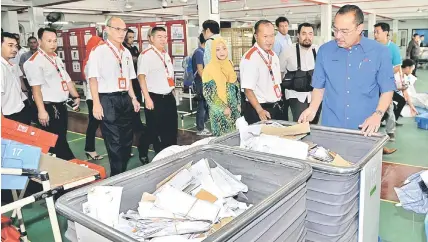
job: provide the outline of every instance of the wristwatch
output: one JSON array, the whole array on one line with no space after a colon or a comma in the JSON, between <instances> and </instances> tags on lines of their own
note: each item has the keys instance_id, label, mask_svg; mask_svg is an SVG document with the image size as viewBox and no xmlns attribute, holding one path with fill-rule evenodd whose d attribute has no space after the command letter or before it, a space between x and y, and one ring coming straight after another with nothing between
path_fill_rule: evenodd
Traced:
<instances>
[{"instance_id":1,"label":"wristwatch","mask_svg":"<svg viewBox=\"0 0 428 242\"><path fill-rule=\"evenodd\" d=\"M375 114L377 114L382 117L384 116L384 112L381 111L381 110L377 110L376 109Z\"/></svg>"}]
</instances>

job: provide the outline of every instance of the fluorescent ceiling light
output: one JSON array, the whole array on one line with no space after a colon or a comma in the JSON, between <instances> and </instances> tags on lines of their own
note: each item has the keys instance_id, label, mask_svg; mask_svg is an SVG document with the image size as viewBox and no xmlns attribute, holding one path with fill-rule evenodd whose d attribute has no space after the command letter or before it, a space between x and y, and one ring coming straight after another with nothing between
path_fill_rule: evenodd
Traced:
<instances>
[{"instance_id":1,"label":"fluorescent ceiling light","mask_svg":"<svg viewBox=\"0 0 428 242\"><path fill-rule=\"evenodd\" d=\"M134 7L128 2L127 2L124 7L127 9L130 9Z\"/></svg>"},{"instance_id":2,"label":"fluorescent ceiling light","mask_svg":"<svg viewBox=\"0 0 428 242\"><path fill-rule=\"evenodd\" d=\"M44 24L62 24L65 25L70 23L68 22L60 22L62 21L56 22L51 22L45 21Z\"/></svg>"}]
</instances>

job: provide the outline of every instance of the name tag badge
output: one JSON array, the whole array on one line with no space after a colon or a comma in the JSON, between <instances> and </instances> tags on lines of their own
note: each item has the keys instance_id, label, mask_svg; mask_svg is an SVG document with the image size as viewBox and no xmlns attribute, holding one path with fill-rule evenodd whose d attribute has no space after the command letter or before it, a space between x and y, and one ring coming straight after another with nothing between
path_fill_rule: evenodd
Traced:
<instances>
[{"instance_id":1,"label":"name tag badge","mask_svg":"<svg viewBox=\"0 0 428 242\"><path fill-rule=\"evenodd\" d=\"M174 79L172 77L168 77L168 83L170 87L174 87L175 85Z\"/></svg>"},{"instance_id":2,"label":"name tag badge","mask_svg":"<svg viewBox=\"0 0 428 242\"><path fill-rule=\"evenodd\" d=\"M278 99L279 98L283 95L281 95L281 90L278 84L275 84L274 87L274 91Z\"/></svg>"},{"instance_id":3,"label":"name tag badge","mask_svg":"<svg viewBox=\"0 0 428 242\"><path fill-rule=\"evenodd\" d=\"M124 90L126 90L126 78L125 78L121 77L123 78L118 78L118 83L119 89Z\"/></svg>"},{"instance_id":4,"label":"name tag badge","mask_svg":"<svg viewBox=\"0 0 428 242\"><path fill-rule=\"evenodd\" d=\"M61 81L61 84L63 91L68 91L68 89L67 82L65 81Z\"/></svg>"}]
</instances>

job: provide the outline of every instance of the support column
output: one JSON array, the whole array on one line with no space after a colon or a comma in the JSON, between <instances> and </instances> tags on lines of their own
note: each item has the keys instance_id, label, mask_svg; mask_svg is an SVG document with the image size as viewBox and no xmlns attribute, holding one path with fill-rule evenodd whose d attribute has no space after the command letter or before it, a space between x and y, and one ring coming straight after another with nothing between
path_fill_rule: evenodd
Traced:
<instances>
[{"instance_id":1,"label":"support column","mask_svg":"<svg viewBox=\"0 0 428 242\"><path fill-rule=\"evenodd\" d=\"M401 37L400 32L399 34L398 24L398 20L393 20L392 25L392 34L391 39L395 44L399 45L399 44Z\"/></svg>"},{"instance_id":2,"label":"support column","mask_svg":"<svg viewBox=\"0 0 428 242\"><path fill-rule=\"evenodd\" d=\"M330 41L332 38L332 32L331 28L332 24L332 4L330 3L322 5L321 6L321 34L324 43Z\"/></svg>"},{"instance_id":3,"label":"support column","mask_svg":"<svg viewBox=\"0 0 428 242\"><path fill-rule=\"evenodd\" d=\"M368 33L368 38L373 39L374 39L374 26L376 23L376 14L374 13L370 13L368 16L368 27L367 25Z\"/></svg>"},{"instance_id":4,"label":"support column","mask_svg":"<svg viewBox=\"0 0 428 242\"><path fill-rule=\"evenodd\" d=\"M44 21L45 23L45 17L43 13L43 8L35 7L31 7L33 8L29 8L30 27L30 32L34 33L34 35L36 35L39 28L43 27L45 26Z\"/></svg>"},{"instance_id":5,"label":"support column","mask_svg":"<svg viewBox=\"0 0 428 242\"><path fill-rule=\"evenodd\" d=\"M5 12L2 12L1 17L1 26L5 32L16 33L20 34L19 33L18 16L16 11L9 11Z\"/></svg>"},{"instance_id":6,"label":"support column","mask_svg":"<svg viewBox=\"0 0 428 242\"><path fill-rule=\"evenodd\" d=\"M200 30L202 30L202 25L204 21L209 19L212 20L216 21L220 24L219 0L198 0L197 2L198 6L199 26Z\"/></svg>"}]
</instances>

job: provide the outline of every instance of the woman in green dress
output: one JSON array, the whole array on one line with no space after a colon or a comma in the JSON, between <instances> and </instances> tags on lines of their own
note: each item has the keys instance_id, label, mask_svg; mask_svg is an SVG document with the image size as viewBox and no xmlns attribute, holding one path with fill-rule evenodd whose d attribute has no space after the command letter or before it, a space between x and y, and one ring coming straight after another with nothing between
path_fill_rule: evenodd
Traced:
<instances>
[{"instance_id":1,"label":"woman in green dress","mask_svg":"<svg viewBox=\"0 0 428 242\"><path fill-rule=\"evenodd\" d=\"M211 59L204 69L202 78L203 84L203 93L208 105L211 127L213 135L218 136L226 134L235 130L235 122L240 117L241 109L241 99L239 83L237 81L237 76L234 70L232 62L228 59L228 50L225 41L221 38L217 38L212 41L211 50L205 50L207 51L211 51Z\"/></svg>"}]
</instances>

